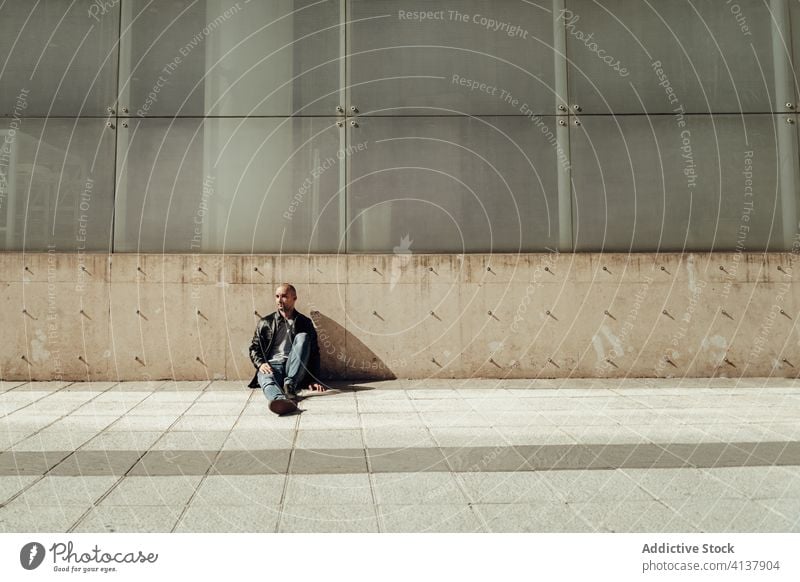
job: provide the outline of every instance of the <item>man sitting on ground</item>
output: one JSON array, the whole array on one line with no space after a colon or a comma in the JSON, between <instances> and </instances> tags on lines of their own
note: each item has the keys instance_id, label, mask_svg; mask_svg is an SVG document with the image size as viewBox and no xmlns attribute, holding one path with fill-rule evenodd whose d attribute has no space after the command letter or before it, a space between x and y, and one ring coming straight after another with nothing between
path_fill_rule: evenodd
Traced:
<instances>
[{"instance_id":1,"label":"man sitting on ground","mask_svg":"<svg viewBox=\"0 0 800 582\"><path fill-rule=\"evenodd\" d=\"M317 381L319 374L319 352L317 334L311 319L295 310L294 306L297 299L296 289L292 284L284 283L277 287L275 297L278 310L260 319L257 325L249 350L251 360L257 371L248 387L252 388L261 387L269 403L269 409L279 415L290 414L297 411L296 399L299 392L306 387L311 392L321 392L327 389Z\"/></svg>"}]
</instances>

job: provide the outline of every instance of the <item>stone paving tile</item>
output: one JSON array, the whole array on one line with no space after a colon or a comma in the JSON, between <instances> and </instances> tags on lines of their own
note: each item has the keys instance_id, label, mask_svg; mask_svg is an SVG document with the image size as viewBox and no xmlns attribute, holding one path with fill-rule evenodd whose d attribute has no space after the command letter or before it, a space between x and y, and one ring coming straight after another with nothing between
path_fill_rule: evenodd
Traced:
<instances>
[{"instance_id":1,"label":"stone paving tile","mask_svg":"<svg viewBox=\"0 0 800 582\"><path fill-rule=\"evenodd\" d=\"M25 414L32 415L49 415L53 414L66 415L79 408L84 404L81 402L66 402L62 400L51 400L52 397L38 401L27 406L23 409Z\"/></svg>"},{"instance_id":2,"label":"stone paving tile","mask_svg":"<svg viewBox=\"0 0 800 582\"><path fill-rule=\"evenodd\" d=\"M411 400L428 399L454 399L459 397L458 392L452 388L435 388L431 389L427 388L415 388L414 386L410 386L407 390L407 395ZM425 381L430 387L431 381Z\"/></svg>"},{"instance_id":3,"label":"stone paving tile","mask_svg":"<svg viewBox=\"0 0 800 582\"><path fill-rule=\"evenodd\" d=\"M27 406L27 403L15 401L4 401L0 395L0 416L5 416Z\"/></svg>"},{"instance_id":4,"label":"stone paving tile","mask_svg":"<svg viewBox=\"0 0 800 582\"><path fill-rule=\"evenodd\" d=\"M119 451L117 450L143 452L149 449L152 445L163 433L154 431L148 432L143 431L125 432L105 432L101 433L82 446L80 450Z\"/></svg>"},{"instance_id":5,"label":"stone paving tile","mask_svg":"<svg viewBox=\"0 0 800 582\"><path fill-rule=\"evenodd\" d=\"M666 408L661 411L683 424L692 425L725 424L729 425L741 422L741 419L727 413L729 411L723 409L707 408L672 409Z\"/></svg>"},{"instance_id":6,"label":"stone paving tile","mask_svg":"<svg viewBox=\"0 0 800 582\"><path fill-rule=\"evenodd\" d=\"M102 476L86 477L74 476L46 476L34 484L15 500L33 506L76 505L87 507L92 504L110 489L118 481L118 477L112 476L108 477Z\"/></svg>"},{"instance_id":7,"label":"stone paving tile","mask_svg":"<svg viewBox=\"0 0 800 582\"><path fill-rule=\"evenodd\" d=\"M573 502L568 505L584 520L590 525L591 531L624 533L643 532L658 532L669 533L686 532L693 533L698 531L688 520L660 502L653 500L649 501L643 500L620 499L603 502Z\"/></svg>"},{"instance_id":8,"label":"stone paving tile","mask_svg":"<svg viewBox=\"0 0 800 582\"><path fill-rule=\"evenodd\" d=\"M759 425L780 435L785 439L795 441L800 440L800 422L795 421L793 422L770 422L762 423Z\"/></svg>"},{"instance_id":9,"label":"stone paving tile","mask_svg":"<svg viewBox=\"0 0 800 582\"><path fill-rule=\"evenodd\" d=\"M381 448L394 449L410 447L418 448L435 447L436 444L429 430L424 428L410 428L393 427L389 428L364 428L364 442L368 448Z\"/></svg>"},{"instance_id":10,"label":"stone paving tile","mask_svg":"<svg viewBox=\"0 0 800 582\"><path fill-rule=\"evenodd\" d=\"M684 467L692 464L685 456L672 454L672 449L668 450L663 447L653 443L646 442L644 443L596 445L581 445L582 452L575 454L576 458L581 460L581 464L574 468L608 469L627 468ZM588 452L588 459L583 455L583 451Z\"/></svg>"},{"instance_id":11,"label":"stone paving tile","mask_svg":"<svg viewBox=\"0 0 800 582\"><path fill-rule=\"evenodd\" d=\"M220 383L214 382L208 389L200 394L197 400L198 403L223 402L234 403L245 403L249 401L252 395L257 394L257 391L244 388L242 383L238 383L238 389L233 391L225 390L213 390Z\"/></svg>"},{"instance_id":12,"label":"stone paving tile","mask_svg":"<svg viewBox=\"0 0 800 582\"><path fill-rule=\"evenodd\" d=\"M127 414L131 416L171 416L175 418L187 412L191 406L191 402L151 402L148 400L131 409Z\"/></svg>"},{"instance_id":13,"label":"stone paving tile","mask_svg":"<svg viewBox=\"0 0 800 582\"><path fill-rule=\"evenodd\" d=\"M432 427L490 427L498 421L496 415L501 415L507 413L487 413L479 414L473 411L455 411L451 412L424 412L419 414L425 426ZM531 423L530 416L526 415L525 426Z\"/></svg>"},{"instance_id":14,"label":"stone paving tile","mask_svg":"<svg viewBox=\"0 0 800 582\"><path fill-rule=\"evenodd\" d=\"M757 500L757 503L786 520L791 524L789 531L797 533L800 532L800 498L791 498L787 499L763 499Z\"/></svg>"},{"instance_id":15,"label":"stone paving tile","mask_svg":"<svg viewBox=\"0 0 800 582\"><path fill-rule=\"evenodd\" d=\"M582 427L570 426L563 429L565 433L574 438L574 441L585 444L625 444L648 443L648 439L628 427L622 426L590 426Z\"/></svg>"},{"instance_id":16,"label":"stone paving tile","mask_svg":"<svg viewBox=\"0 0 800 582\"><path fill-rule=\"evenodd\" d=\"M410 473L425 472L446 472L450 470L444 454L440 448L413 448L409 447L400 449L382 448L372 448L367 450L368 461L371 473L387 473L406 472Z\"/></svg>"},{"instance_id":17,"label":"stone paving tile","mask_svg":"<svg viewBox=\"0 0 800 582\"><path fill-rule=\"evenodd\" d=\"M172 427L172 431L230 431L238 420L238 416L224 415L215 416L195 415L180 417Z\"/></svg>"},{"instance_id":18,"label":"stone paving tile","mask_svg":"<svg viewBox=\"0 0 800 582\"><path fill-rule=\"evenodd\" d=\"M60 448L67 448L73 450L77 449L97 435L97 432L59 432L57 433L41 431L15 444L8 449L12 451L47 451Z\"/></svg>"},{"instance_id":19,"label":"stone paving tile","mask_svg":"<svg viewBox=\"0 0 800 582\"><path fill-rule=\"evenodd\" d=\"M800 442L758 442L750 443L704 443L696 445L678 445L674 444L666 445L662 448L674 455L697 467L713 467L767 465L800 465Z\"/></svg>"},{"instance_id":20,"label":"stone paving tile","mask_svg":"<svg viewBox=\"0 0 800 582\"><path fill-rule=\"evenodd\" d=\"M678 419L663 410L645 409L617 409L613 410L606 410L596 416L601 420L590 424L610 424L614 423L628 426L637 425L681 426L686 425Z\"/></svg>"},{"instance_id":21,"label":"stone paving tile","mask_svg":"<svg viewBox=\"0 0 800 582\"><path fill-rule=\"evenodd\" d=\"M27 414L23 412L25 409L21 410L0 419L0 431L37 431L59 420L62 415L43 415Z\"/></svg>"},{"instance_id":22,"label":"stone paving tile","mask_svg":"<svg viewBox=\"0 0 800 582\"><path fill-rule=\"evenodd\" d=\"M376 511L372 504L366 505L329 505L325 506L305 505L284 505L278 532L316 533L378 533L378 525Z\"/></svg>"},{"instance_id":23,"label":"stone paving tile","mask_svg":"<svg viewBox=\"0 0 800 582\"><path fill-rule=\"evenodd\" d=\"M38 392L34 391L14 390L15 391L0 393L0 402L10 404L15 404L21 406L26 406L42 398L44 398L50 395L50 393Z\"/></svg>"},{"instance_id":24,"label":"stone paving tile","mask_svg":"<svg viewBox=\"0 0 800 582\"><path fill-rule=\"evenodd\" d=\"M340 430L302 430L298 432L295 444L296 448L309 449L334 449L338 448L349 449L356 449L365 447L361 431L357 429L342 429Z\"/></svg>"},{"instance_id":25,"label":"stone paving tile","mask_svg":"<svg viewBox=\"0 0 800 582\"><path fill-rule=\"evenodd\" d=\"M444 447L489 446L509 446L507 441L500 432L493 428L435 427L431 427L430 432L438 445Z\"/></svg>"},{"instance_id":26,"label":"stone paving tile","mask_svg":"<svg viewBox=\"0 0 800 582\"><path fill-rule=\"evenodd\" d=\"M157 392L178 392L183 391L195 393L202 392L211 383L207 381L175 381L169 380L160 384L156 389Z\"/></svg>"},{"instance_id":27,"label":"stone paving tile","mask_svg":"<svg viewBox=\"0 0 800 582\"><path fill-rule=\"evenodd\" d=\"M71 454L71 451L21 452L15 452L7 451L0 454L0 476L31 475L42 475L60 462L66 457Z\"/></svg>"},{"instance_id":28,"label":"stone paving tile","mask_svg":"<svg viewBox=\"0 0 800 582\"><path fill-rule=\"evenodd\" d=\"M68 456L60 463L51 469L48 474L52 476L123 476L137 461L142 454L136 451L115 451L111 452L87 450L78 450Z\"/></svg>"},{"instance_id":29,"label":"stone paving tile","mask_svg":"<svg viewBox=\"0 0 800 582\"><path fill-rule=\"evenodd\" d=\"M410 399L400 399L396 400L384 399L375 399L371 400L358 400L358 411L362 413L411 413L416 411Z\"/></svg>"},{"instance_id":30,"label":"stone paving tile","mask_svg":"<svg viewBox=\"0 0 800 582\"><path fill-rule=\"evenodd\" d=\"M280 512L279 506L258 505L244 506L233 506L229 505L219 506L197 505L193 504L188 507L175 528L175 532L238 533L276 533Z\"/></svg>"},{"instance_id":31,"label":"stone paving tile","mask_svg":"<svg viewBox=\"0 0 800 582\"><path fill-rule=\"evenodd\" d=\"M504 471L513 471L524 470L528 468L527 460L513 447L472 447L468 448L448 447L442 447L442 450L452 471L461 472Z\"/></svg>"},{"instance_id":32,"label":"stone paving tile","mask_svg":"<svg viewBox=\"0 0 800 582\"><path fill-rule=\"evenodd\" d=\"M29 437L33 433L26 431L0 431L0 450L4 450Z\"/></svg>"},{"instance_id":33,"label":"stone paving tile","mask_svg":"<svg viewBox=\"0 0 800 582\"><path fill-rule=\"evenodd\" d=\"M166 476L189 475L204 475L211 466L215 453L210 451L172 450L148 451L130 470L128 476Z\"/></svg>"},{"instance_id":34,"label":"stone paving tile","mask_svg":"<svg viewBox=\"0 0 800 582\"><path fill-rule=\"evenodd\" d=\"M740 498L744 497L741 491L735 488L731 482L718 472L722 469L715 470L688 468L679 469L661 468L651 468L649 469L625 469L621 471L640 487L657 499L680 499L695 498L714 499L726 497L733 498Z\"/></svg>"},{"instance_id":35,"label":"stone paving tile","mask_svg":"<svg viewBox=\"0 0 800 582\"><path fill-rule=\"evenodd\" d=\"M53 506L29 506L23 503L19 503L15 500L0 509L0 532L10 533L17 532L66 532L69 528L90 506L69 505Z\"/></svg>"},{"instance_id":36,"label":"stone paving tile","mask_svg":"<svg viewBox=\"0 0 800 582\"><path fill-rule=\"evenodd\" d=\"M101 506L179 506L187 504L200 482L202 476L196 475L192 476L126 476L119 483L101 502Z\"/></svg>"},{"instance_id":37,"label":"stone paving tile","mask_svg":"<svg viewBox=\"0 0 800 582\"><path fill-rule=\"evenodd\" d=\"M295 437L297 433L293 428L260 430L242 429L237 428L231 432L228 439L223 446L223 450L237 450L288 449L292 447Z\"/></svg>"},{"instance_id":38,"label":"stone paving tile","mask_svg":"<svg viewBox=\"0 0 800 582\"><path fill-rule=\"evenodd\" d=\"M313 475L309 474L300 475L292 474L288 476L284 505L371 505L373 501L369 477L366 473L354 474Z\"/></svg>"},{"instance_id":39,"label":"stone paving tile","mask_svg":"<svg viewBox=\"0 0 800 582\"><path fill-rule=\"evenodd\" d=\"M497 426L492 428L504 438L508 445L514 446L539 445L572 445L576 444L576 440L565 432L557 427L552 426L544 427L501 427Z\"/></svg>"},{"instance_id":40,"label":"stone paving tile","mask_svg":"<svg viewBox=\"0 0 800 582\"><path fill-rule=\"evenodd\" d=\"M87 403L71 412L71 416L114 416L118 418L129 411L137 405L137 402L130 401L128 402L97 402L93 401Z\"/></svg>"},{"instance_id":41,"label":"stone paving tile","mask_svg":"<svg viewBox=\"0 0 800 582\"><path fill-rule=\"evenodd\" d=\"M268 411L265 408L265 412L250 416L242 415L237 422L236 426L236 430L249 430L272 431L282 429L294 429L299 419L302 415L294 415L279 417Z\"/></svg>"},{"instance_id":42,"label":"stone paving tile","mask_svg":"<svg viewBox=\"0 0 800 582\"><path fill-rule=\"evenodd\" d=\"M237 380L216 380L212 382L206 387L205 392L206 394L214 392L221 393L240 393L251 390L246 386L249 382L249 378L247 381Z\"/></svg>"},{"instance_id":43,"label":"stone paving tile","mask_svg":"<svg viewBox=\"0 0 800 582\"><path fill-rule=\"evenodd\" d=\"M619 470L611 470L607 471L595 470L581 471L551 471L539 473L543 483L550 487L563 502L586 502L599 503L616 500L633 501L648 501L653 500L652 496L624 473Z\"/></svg>"},{"instance_id":44,"label":"stone paving tile","mask_svg":"<svg viewBox=\"0 0 800 582\"><path fill-rule=\"evenodd\" d=\"M165 382L157 379L150 381L125 381L115 384L108 392L152 392Z\"/></svg>"},{"instance_id":45,"label":"stone paving tile","mask_svg":"<svg viewBox=\"0 0 800 582\"><path fill-rule=\"evenodd\" d=\"M141 431L149 432L154 431L165 431L177 420L177 416L135 416L125 415L105 430L112 432L122 431L126 432Z\"/></svg>"},{"instance_id":46,"label":"stone paving tile","mask_svg":"<svg viewBox=\"0 0 800 582\"><path fill-rule=\"evenodd\" d=\"M733 419L733 423L740 422L751 423L758 422L763 423L787 421L796 421L800 415L796 408L754 406L744 409L739 409L728 412L729 416Z\"/></svg>"},{"instance_id":47,"label":"stone paving tile","mask_svg":"<svg viewBox=\"0 0 800 582\"><path fill-rule=\"evenodd\" d=\"M390 505L420 505L458 503L466 504L469 500L463 493L458 481L451 473L441 472L426 472L422 473L380 473L372 475L375 496L377 504Z\"/></svg>"},{"instance_id":48,"label":"stone paving tile","mask_svg":"<svg viewBox=\"0 0 800 582\"><path fill-rule=\"evenodd\" d=\"M153 444L152 450L186 450L209 451L216 451L220 449L228 435L228 431L196 431L192 432L186 431L182 432L171 430L163 435L157 442Z\"/></svg>"},{"instance_id":49,"label":"stone paving tile","mask_svg":"<svg viewBox=\"0 0 800 582\"><path fill-rule=\"evenodd\" d=\"M285 474L288 470L290 454L290 450L281 450L225 450L221 451L215 461L210 473L212 475L254 475Z\"/></svg>"},{"instance_id":50,"label":"stone paving tile","mask_svg":"<svg viewBox=\"0 0 800 582\"><path fill-rule=\"evenodd\" d=\"M511 391L512 397L505 401L517 405L521 410L550 411L561 411L574 412L582 408L575 398L557 397L544 395L534 398L518 393L521 391ZM513 407L508 410L515 410Z\"/></svg>"},{"instance_id":51,"label":"stone paving tile","mask_svg":"<svg viewBox=\"0 0 800 582\"><path fill-rule=\"evenodd\" d=\"M684 500L667 499L663 501L699 531L711 533L716 532L764 533L771 532L776 533L795 532L800 531L797 527L797 523L787 519L774 512L767 511L761 503L753 501L732 499L700 500L692 499Z\"/></svg>"},{"instance_id":52,"label":"stone paving tile","mask_svg":"<svg viewBox=\"0 0 800 582\"><path fill-rule=\"evenodd\" d=\"M720 424L714 424L708 425L696 424L695 427L703 433L703 442L751 442L774 441L782 441L786 439L780 434L761 426L752 424L751 425L743 424L734 425Z\"/></svg>"},{"instance_id":53,"label":"stone paving tile","mask_svg":"<svg viewBox=\"0 0 800 582\"><path fill-rule=\"evenodd\" d=\"M317 414L300 415L299 424L300 429L314 429L318 430L323 429L359 429L361 426L361 422L357 413L341 413L323 414L315 413Z\"/></svg>"},{"instance_id":54,"label":"stone paving tile","mask_svg":"<svg viewBox=\"0 0 800 582\"><path fill-rule=\"evenodd\" d=\"M518 503L549 502L554 503L561 502L562 497L556 494L548 484L548 479L538 472L523 471L519 472L492 472L458 473L455 478L461 483L469 498L474 503L487 503L491 504L506 503L511 504Z\"/></svg>"},{"instance_id":55,"label":"stone paving tile","mask_svg":"<svg viewBox=\"0 0 800 582\"><path fill-rule=\"evenodd\" d=\"M374 390L357 391L354 396L359 402L367 401L390 400L410 400L407 390L399 390L383 389L379 390Z\"/></svg>"},{"instance_id":56,"label":"stone paving tile","mask_svg":"<svg viewBox=\"0 0 800 582\"><path fill-rule=\"evenodd\" d=\"M540 399L535 399L515 397L507 398L476 398L462 400L468 405L477 412L493 412L497 413L508 412L517 412L529 414L533 414L543 409L539 404ZM575 407L574 401L571 408Z\"/></svg>"},{"instance_id":57,"label":"stone paving tile","mask_svg":"<svg viewBox=\"0 0 800 582\"><path fill-rule=\"evenodd\" d=\"M456 392L460 398L482 400L491 399L502 400L511 399L513 395L513 392L502 387L505 384L502 382L497 382L493 387L487 388L455 388Z\"/></svg>"},{"instance_id":58,"label":"stone paving tile","mask_svg":"<svg viewBox=\"0 0 800 582\"><path fill-rule=\"evenodd\" d=\"M79 416L68 416L61 419L47 428L50 430L57 431L94 431L98 432L108 427L120 419L120 415L88 416L77 415Z\"/></svg>"},{"instance_id":59,"label":"stone paving tile","mask_svg":"<svg viewBox=\"0 0 800 582\"><path fill-rule=\"evenodd\" d=\"M422 413L437 412L471 412L476 410L473 401L468 401L463 399L455 398L457 399L436 399L426 400L422 399L410 400L415 410ZM481 401L474 401L476 403Z\"/></svg>"},{"instance_id":60,"label":"stone paving tile","mask_svg":"<svg viewBox=\"0 0 800 582\"><path fill-rule=\"evenodd\" d=\"M73 383L72 382L56 381L38 381L26 383L14 389L15 392L25 391L38 392L45 394L53 393Z\"/></svg>"},{"instance_id":61,"label":"stone paving tile","mask_svg":"<svg viewBox=\"0 0 800 582\"><path fill-rule=\"evenodd\" d=\"M568 504L559 502L539 502L537 503L516 503L476 504L472 506L474 511L481 515L488 525L490 531L494 533L593 533L595 529L584 521L576 511Z\"/></svg>"},{"instance_id":62,"label":"stone paving tile","mask_svg":"<svg viewBox=\"0 0 800 582\"><path fill-rule=\"evenodd\" d=\"M426 426L418 415L405 413L360 413L361 425L366 429L410 428L417 428L422 429Z\"/></svg>"},{"instance_id":63,"label":"stone paving tile","mask_svg":"<svg viewBox=\"0 0 800 582\"><path fill-rule=\"evenodd\" d=\"M442 533L470 533L487 531L477 515L469 505L447 504L449 505L378 505L378 512L383 531L402 533L433 532Z\"/></svg>"},{"instance_id":64,"label":"stone paving tile","mask_svg":"<svg viewBox=\"0 0 800 582\"><path fill-rule=\"evenodd\" d=\"M93 508L72 530L79 533L86 532L109 533L119 532L130 533L168 533L173 529L182 511L181 507L161 505L141 506L119 506L101 505Z\"/></svg>"},{"instance_id":65,"label":"stone paving tile","mask_svg":"<svg viewBox=\"0 0 800 582\"><path fill-rule=\"evenodd\" d=\"M364 449L296 449L293 454L289 471L293 474L327 474L350 473L366 473L367 467Z\"/></svg>"},{"instance_id":66,"label":"stone paving tile","mask_svg":"<svg viewBox=\"0 0 800 582\"><path fill-rule=\"evenodd\" d=\"M281 500L286 479L286 475L210 475L205 477L197 490L191 503L193 507L203 505L221 506L225 505L244 506L277 505Z\"/></svg>"},{"instance_id":67,"label":"stone paving tile","mask_svg":"<svg viewBox=\"0 0 800 582\"><path fill-rule=\"evenodd\" d=\"M141 404L151 406L160 403L166 403L181 404L187 407L197 400L199 396L197 392L189 391L167 391L163 392L157 392L151 393L146 400Z\"/></svg>"},{"instance_id":68,"label":"stone paving tile","mask_svg":"<svg viewBox=\"0 0 800 582\"><path fill-rule=\"evenodd\" d=\"M117 390L115 387L99 395L92 400L93 403L104 404L120 403L131 407L136 405L150 396L151 392L144 392L140 391L136 392L132 391Z\"/></svg>"},{"instance_id":69,"label":"stone paving tile","mask_svg":"<svg viewBox=\"0 0 800 582\"><path fill-rule=\"evenodd\" d=\"M737 497L741 496L754 499L800 498L800 467L768 466L762 467L733 467L709 469L708 473L717 479L723 481L734 491L740 495L727 495L727 497Z\"/></svg>"},{"instance_id":70,"label":"stone paving tile","mask_svg":"<svg viewBox=\"0 0 800 582\"><path fill-rule=\"evenodd\" d=\"M185 415L203 415L207 416L228 415L238 416L242 411L244 406L244 402L196 402L185 411Z\"/></svg>"},{"instance_id":71,"label":"stone paving tile","mask_svg":"<svg viewBox=\"0 0 800 582\"><path fill-rule=\"evenodd\" d=\"M330 396L315 396L302 398L299 403L300 410L305 410L312 411L316 414L355 414L358 410L358 406L356 400L351 398L346 400L336 400L333 395ZM265 410L263 414L268 414Z\"/></svg>"},{"instance_id":72,"label":"stone paving tile","mask_svg":"<svg viewBox=\"0 0 800 582\"><path fill-rule=\"evenodd\" d=\"M658 424L625 424L628 428L653 443L697 443L704 442L706 438L704 432L696 427L681 425L657 423Z\"/></svg>"},{"instance_id":73,"label":"stone paving tile","mask_svg":"<svg viewBox=\"0 0 800 582\"><path fill-rule=\"evenodd\" d=\"M26 487L38 479L38 476L23 476L14 475L10 476L0 476L0 505L4 504L12 497L21 491Z\"/></svg>"},{"instance_id":74,"label":"stone paving tile","mask_svg":"<svg viewBox=\"0 0 800 582\"><path fill-rule=\"evenodd\" d=\"M4 392L25 384L25 382L17 381L10 381L0 380L0 392Z\"/></svg>"},{"instance_id":75,"label":"stone paving tile","mask_svg":"<svg viewBox=\"0 0 800 582\"><path fill-rule=\"evenodd\" d=\"M550 425L557 426L564 428L577 426L581 427L588 426L611 426L620 424L617 413L613 413L614 415L609 411L594 412L578 411L549 411L546 410L538 412L538 416L536 420L529 423L532 426ZM631 413L638 413L641 411L627 411L626 414Z\"/></svg>"}]
</instances>

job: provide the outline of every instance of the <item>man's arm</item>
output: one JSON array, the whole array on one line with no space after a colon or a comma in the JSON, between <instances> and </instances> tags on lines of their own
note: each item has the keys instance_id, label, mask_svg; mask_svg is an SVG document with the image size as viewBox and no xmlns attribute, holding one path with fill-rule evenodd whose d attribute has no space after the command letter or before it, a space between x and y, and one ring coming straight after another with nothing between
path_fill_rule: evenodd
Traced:
<instances>
[{"instance_id":1,"label":"man's arm","mask_svg":"<svg viewBox=\"0 0 800 582\"><path fill-rule=\"evenodd\" d=\"M261 331L265 322L263 319L258 322L249 350L249 354L251 361L256 369L260 369L265 362L263 352L261 348Z\"/></svg>"}]
</instances>

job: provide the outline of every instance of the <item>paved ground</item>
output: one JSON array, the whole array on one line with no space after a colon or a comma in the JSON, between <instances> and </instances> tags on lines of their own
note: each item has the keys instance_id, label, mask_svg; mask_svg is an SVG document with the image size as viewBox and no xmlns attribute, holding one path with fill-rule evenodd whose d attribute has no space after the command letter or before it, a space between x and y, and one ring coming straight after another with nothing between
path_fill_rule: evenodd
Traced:
<instances>
[{"instance_id":1,"label":"paved ground","mask_svg":"<svg viewBox=\"0 0 800 582\"><path fill-rule=\"evenodd\" d=\"M800 532L800 381L759 379L746 381L718 380L418 381L341 384L342 392L304 400L301 415L279 418L268 412L262 392L247 390L241 382L70 383L0 382L0 531L93 532L260 532L291 531L582 532L609 531Z\"/></svg>"}]
</instances>

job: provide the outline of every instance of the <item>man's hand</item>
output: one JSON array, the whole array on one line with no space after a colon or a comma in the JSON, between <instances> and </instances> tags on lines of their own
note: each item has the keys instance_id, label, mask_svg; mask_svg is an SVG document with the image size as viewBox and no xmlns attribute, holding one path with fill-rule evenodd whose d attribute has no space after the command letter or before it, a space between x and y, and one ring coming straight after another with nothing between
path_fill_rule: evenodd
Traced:
<instances>
[{"instance_id":1,"label":"man's hand","mask_svg":"<svg viewBox=\"0 0 800 582\"><path fill-rule=\"evenodd\" d=\"M272 374L273 372L272 368L266 363L263 363L259 368L259 372L263 373L264 374Z\"/></svg>"},{"instance_id":2,"label":"man's hand","mask_svg":"<svg viewBox=\"0 0 800 582\"><path fill-rule=\"evenodd\" d=\"M328 389L324 386L318 383L313 383L308 386L309 390L317 392L323 392L327 390Z\"/></svg>"}]
</instances>

